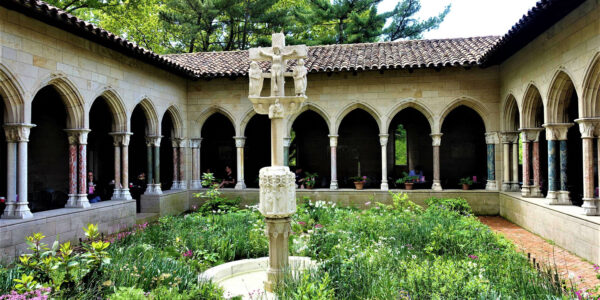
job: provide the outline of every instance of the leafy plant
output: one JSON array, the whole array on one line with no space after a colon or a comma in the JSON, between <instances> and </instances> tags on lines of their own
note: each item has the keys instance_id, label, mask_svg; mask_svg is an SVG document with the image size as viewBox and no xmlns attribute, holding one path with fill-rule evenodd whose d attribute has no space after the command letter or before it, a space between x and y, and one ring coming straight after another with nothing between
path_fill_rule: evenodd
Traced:
<instances>
[{"instance_id":1,"label":"leafy plant","mask_svg":"<svg viewBox=\"0 0 600 300\"><path fill-rule=\"evenodd\" d=\"M314 173L306 172L305 174L304 183L307 188L312 188L314 187L316 182L316 178L318 178L318 173Z\"/></svg>"},{"instance_id":2,"label":"leafy plant","mask_svg":"<svg viewBox=\"0 0 600 300\"><path fill-rule=\"evenodd\" d=\"M466 178L461 178L459 181L459 185L466 185L470 186L473 185L474 182L471 177L464 177Z\"/></svg>"},{"instance_id":3,"label":"leafy plant","mask_svg":"<svg viewBox=\"0 0 600 300\"><path fill-rule=\"evenodd\" d=\"M468 216L469 215L474 215L471 208L466 200L462 198L430 198L424 201L430 207L437 207L441 209L446 209L457 212L462 215Z\"/></svg>"},{"instance_id":4,"label":"leafy plant","mask_svg":"<svg viewBox=\"0 0 600 300\"><path fill-rule=\"evenodd\" d=\"M241 201L240 198L230 199L223 197L219 189L219 185L213 174L214 173L203 173L202 178L202 185L208 189L202 193L198 193L194 195L197 197L204 198L205 202L198 208L198 211L204 213L217 213L215 212L223 213L238 210L239 205Z\"/></svg>"},{"instance_id":5,"label":"leafy plant","mask_svg":"<svg viewBox=\"0 0 600 300\"><path fill-rule=\"evenodd\" d=\"M403 172L403 177L399 178L396 180L396 184L402 184L411 182L415 182L419 180L419 176L414 175L412 176L407 173L408 172Z\"/></svg>"},{"instance_id":6,"label":"leafy plant","mask_svg":"<svg viewBox=\"0 0 600 300\"><path fill-rule=\"evenodd\" d=\"M356 176L348 178L354 182L358 182L367 183L368 179L368 177L366 176Z\"/></svg>"}]
</instances>

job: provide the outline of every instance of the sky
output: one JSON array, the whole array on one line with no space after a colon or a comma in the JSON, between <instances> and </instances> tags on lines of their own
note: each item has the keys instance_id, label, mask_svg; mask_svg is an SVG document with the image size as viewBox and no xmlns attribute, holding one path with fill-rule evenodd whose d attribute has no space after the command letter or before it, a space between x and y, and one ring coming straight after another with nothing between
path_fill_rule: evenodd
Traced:
<instances>
[{"instance_id":1,"label":"sky","mask_svg":"<svg viewBox=\"0 0 600 300\"><path fill-rule=\"evenodd\" d=\"M424 33L423 37L427 39L464 37L495 35L504 35L528 10L534 6L537 0L421 0L421 9L417 15L421 20L438 14L443 10L446 5L451 4L451 9L444 21L437 29ZM383 0L378 7L379 12L387 11L391 11L399 0Z\"/></svg>"}]
</instances>

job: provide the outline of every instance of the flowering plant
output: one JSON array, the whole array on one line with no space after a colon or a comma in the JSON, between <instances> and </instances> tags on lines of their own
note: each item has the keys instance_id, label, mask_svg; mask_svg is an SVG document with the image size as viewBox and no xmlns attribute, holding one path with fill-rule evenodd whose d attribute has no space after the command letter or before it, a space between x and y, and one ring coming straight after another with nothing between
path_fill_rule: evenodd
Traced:
<instances>
[{"instance_id":1,"label":"flowering plant","mask_svg":"<svg viewBox=\"0 0 600 300\"><path fill-rule=\"evenodd\" d=\"M368 176L353 176L355 177L350 177L350 181L351 180L354 182L359 182L366 183L368 178L366 177Z\"/></svg>"}]
</instances>

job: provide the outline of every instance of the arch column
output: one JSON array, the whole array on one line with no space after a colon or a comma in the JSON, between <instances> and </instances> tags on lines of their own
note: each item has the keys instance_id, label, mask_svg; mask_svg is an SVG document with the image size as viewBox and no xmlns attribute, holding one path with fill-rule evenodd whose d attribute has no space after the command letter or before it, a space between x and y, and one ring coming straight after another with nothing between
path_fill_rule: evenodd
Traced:
<instances>
[{"instance_id":1,"label":"arch column","mask_svg":"<svg viewBox=\"0 0 600 300\"><path fill-rule=\"evenodd\" d=\"M582 207L584 210L585 215L591 216L598 215L598 204L597 206L598 199L594 199L594 191L595 187L594 182L594 159L593 144L596 132L600 127L600 119L592 118L583 118L575 120L579 127L582 137L583 159L583 203Z\"/></svg>"},{"instance_id":2,"label":"arch column","mask_svg":"<svg viewBox=\"0 0 600 300\"><path fill-rule=\"evenodd\" d=\"M202 187L201 181L200 156L200 149L202 138L196 139L190 139L190 145L192 153L192 179L190 189L201 189Z\"/></svg>"},{"instance_id":3,"label":"arch column","mask_svg":"<svg viewBox=\"0 0 600 300\"><path fill-rule=\"evenodd\" d=\"M549 200L549 204L560 205L571 205L570 196L568 191L567 170L567 137L568 129L574 124L570 123L553 123L543 125L546 129L546 137L548 141L548 194L546 198Z\"/></svg>"},{"instance_id":4,"label":"arch column","mask_svg":"<svg viewBox=\"0 0 600 300\"><path fill-rule=\"evenodd\" d=\"M382 173L381 190L385 190L383 191L389 190L389 188L387 176L388 172L387 171L387 148L388 138L389 134L380 134L379 137L380 138L381 152Z\"/></svg>"},{"instance_id":5,"label":"arch column","mask_svg":"<svg viewBox=\"0 0 600 300\"><path fill-rule=\"evenodd\" d=\"M88 208L91 206L87 198L87 178L86 174L87 170L87 137L90 130L88 129L65 129L68 135L69 145L69 155L70 153L69 166L70 177L69 184L69 198L65 206L69 208Z\"/></svg>"},{"instance_id":6,"label":"arch column","mask_svg":"<svg viewBox=\"0 0 600 300\"><path fill-rule=\"evenodd\" d=\"M337 190L338 188L337 171L337 151L338 139L338 135L328 135L330 142L331 158L330 156L331 171L331 175L330 190Z\"/></svg>"},{"instance_id":7,"label":"arch column","mask_svg":"<svg viewBox=\"0 0 600 300\"><path fill-rule=\"evenodd\" d=\"M7 143L7 201L5 210L2 218L11 219L27 219L33 217L28 205L28 197L27 168L28 166L27 147L29 139L30 129L36 125L30 124L6 124L4 127Z\"/></svg>"},{"instance_id":8,"label":"arch column","mask_svg":"<svg viewBox=\"0 0 600 300\"><path fill-rule=\"evenodd\" d=\"M539 183L539 134L544 129L538 128L525 128L521 130L520 128L523 148L523 183L521 189L521 195L524 197L536 197L540 194ZM531 175L533 172L533 179Z\"/></svg>"},{"instance_id":9,"label":"arch column","mask_svg":"<svg viewBox=\"0 0 600 300\"><path fill-rule=\"evenodd\" d=\"M289 137L284 137L283 139L284 155L284 166L289 166L289 149L291 142L291 138Z\"/></svg>"},{"instance_id":10,"label":"arch column","mask_svg":"<svg viewBox=\"0 0 600 300\"><path fill-rule=\"evenodd\" d=\"M186 169L186 158L187 140L182 138L181 140L180 138L179 151L179 164L178 168L179 174L178 179L179 177L179 189L184 190L188 189L187 188Z\"/></svg>"},{"instance_id":11,"label":"arch column","mask_svg":"<svg viewBox=\"0 0 600 300\"><path fill-rule=\"evenodd\" d=\"M519 147L518 143L519 141L519 136L518 131L517 133L511 144L512 148L512 174L511 191L514 192L520 192L519 177Z\"/></svg>"},{"instance_id":12,"label":"arch column","mask_svg":"<svg viewBox=\"0 0 600 300\"><path fill-rule=\"evenodd\" d=\"M146 136L147 154L148 184L145 194L162 194L162 191L160 183L160 144L162 136Z\"/></svg>"},{"instance_id":13,"label":"arch column","mask_svg":"<svg viewBox=\"0 0 600 300\"><path fill-rule=\"evenodd\" d=\"M497 191L498 187L497 182L495 176L495 146L499 143L498 132L491 132L485 133L485 137L487 148L487 177L486 190Z\"/></svg>"},{"instance_id":14,"label":"arch column","mask_svg":"<svg viewBox=\"0 0 600 300\"><path fill-rule=\"evenodd\" d=\"M130 193L129 186L129 176L128 169L129 165L128 158L128 147L130 138L133 133L129 132L114 132L109 134L113 137L114 155L114 174L115 188L111 200L131 200L133 199Z\"/></svg>"},{"instance_id":15,"label":"arch column","mask_svg":"<svg viewBox=\"0 0 600 300\"><path fill-rule=\"evenodd\" d=\"M518 132L502 132L500 135L500 140L503 146L503 174L502 191L508 192L512 191L511 172L511 146L516 145L516 141L518 141ZM517 163L517 181L516 183L518 187L518 147L517 149L517 155L516 159ZM513 156L514 158L514 151L512 151ZM514 174L514 167L513 172Z\"/></svg>"},{"instance_id":16,"label":"arch column","mask_svg":"<svg viewBox=\"0 0 600 300\"><path fill-rule=\"evenodd\" d=\"M234 189L245 189L246 187L244 180L244 150L246 137L242 136L234 136L236 148L237 176L237 182ZM284 148L284 165L288 166L287 165L287 155L285 149L289 149L288 148ZM284 137L284 147L285 147L285 139ZM289 148L289 137L288 139L288 146Z\"/></svg>"},{"instance_id":17,"label":"arch column","mask_svg":"<svg viewBox=\"0 0 600 300\"><path fill-rule=\"evenodd\" d=\"M176 190L180 189L179 184L180 180L179 179L179 151L180 139L176 138L171 138L172 146L173 156L172 154L173 163L172 161L173 167L173 181L172 185L171 190Z\"/></svg>"},{"instance_id":18,"label":"arch column","mask_svg":"<svg viewBox=\"0 0 600 300\"><path fill-rule=\"evenodd\" d=\"M441 138L444 133L434 133L429 135L432 137L433 157L433 179L432 190L441 191L442 189L440 177L440 154Z\"/></svg>"}]
</instances>

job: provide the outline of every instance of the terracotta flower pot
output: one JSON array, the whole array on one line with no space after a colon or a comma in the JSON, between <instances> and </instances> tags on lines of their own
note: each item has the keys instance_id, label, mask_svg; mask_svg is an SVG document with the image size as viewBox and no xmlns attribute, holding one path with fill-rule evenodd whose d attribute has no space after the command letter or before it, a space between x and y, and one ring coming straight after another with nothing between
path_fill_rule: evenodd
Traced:
<instances>
[{"instance_id":1,"label":"terracotta flower pot","mask_svg":"<svg viewBox=\"0 0 600 300\"><path fill-rule=\"evenodd\" d=\"M414 183L412 182L407 182L403 183L405 184L405 189L408 190L413 190L413 187Z\"/></svg>"},{"instance_id":2,"label":"terracotta flower pot","mask_svg":"<svg viewBox=\"0 0 600 300\"><path fill-rule=\"evenodd\" d=\"M467 184L462 184L462 189L465 190L469 190L470 188L471 187Z\"/></svg>"},{"instance_id":3,"label":"terracotta flower pot","mask_svg":"<svg viewBox=\"0 0 600 300\"><path fill-rule=\"evenodd\" d=\"M356 190L362 190L364 187L364 182L354 182L354 183Z\"/></svg>"}]
</instances>

